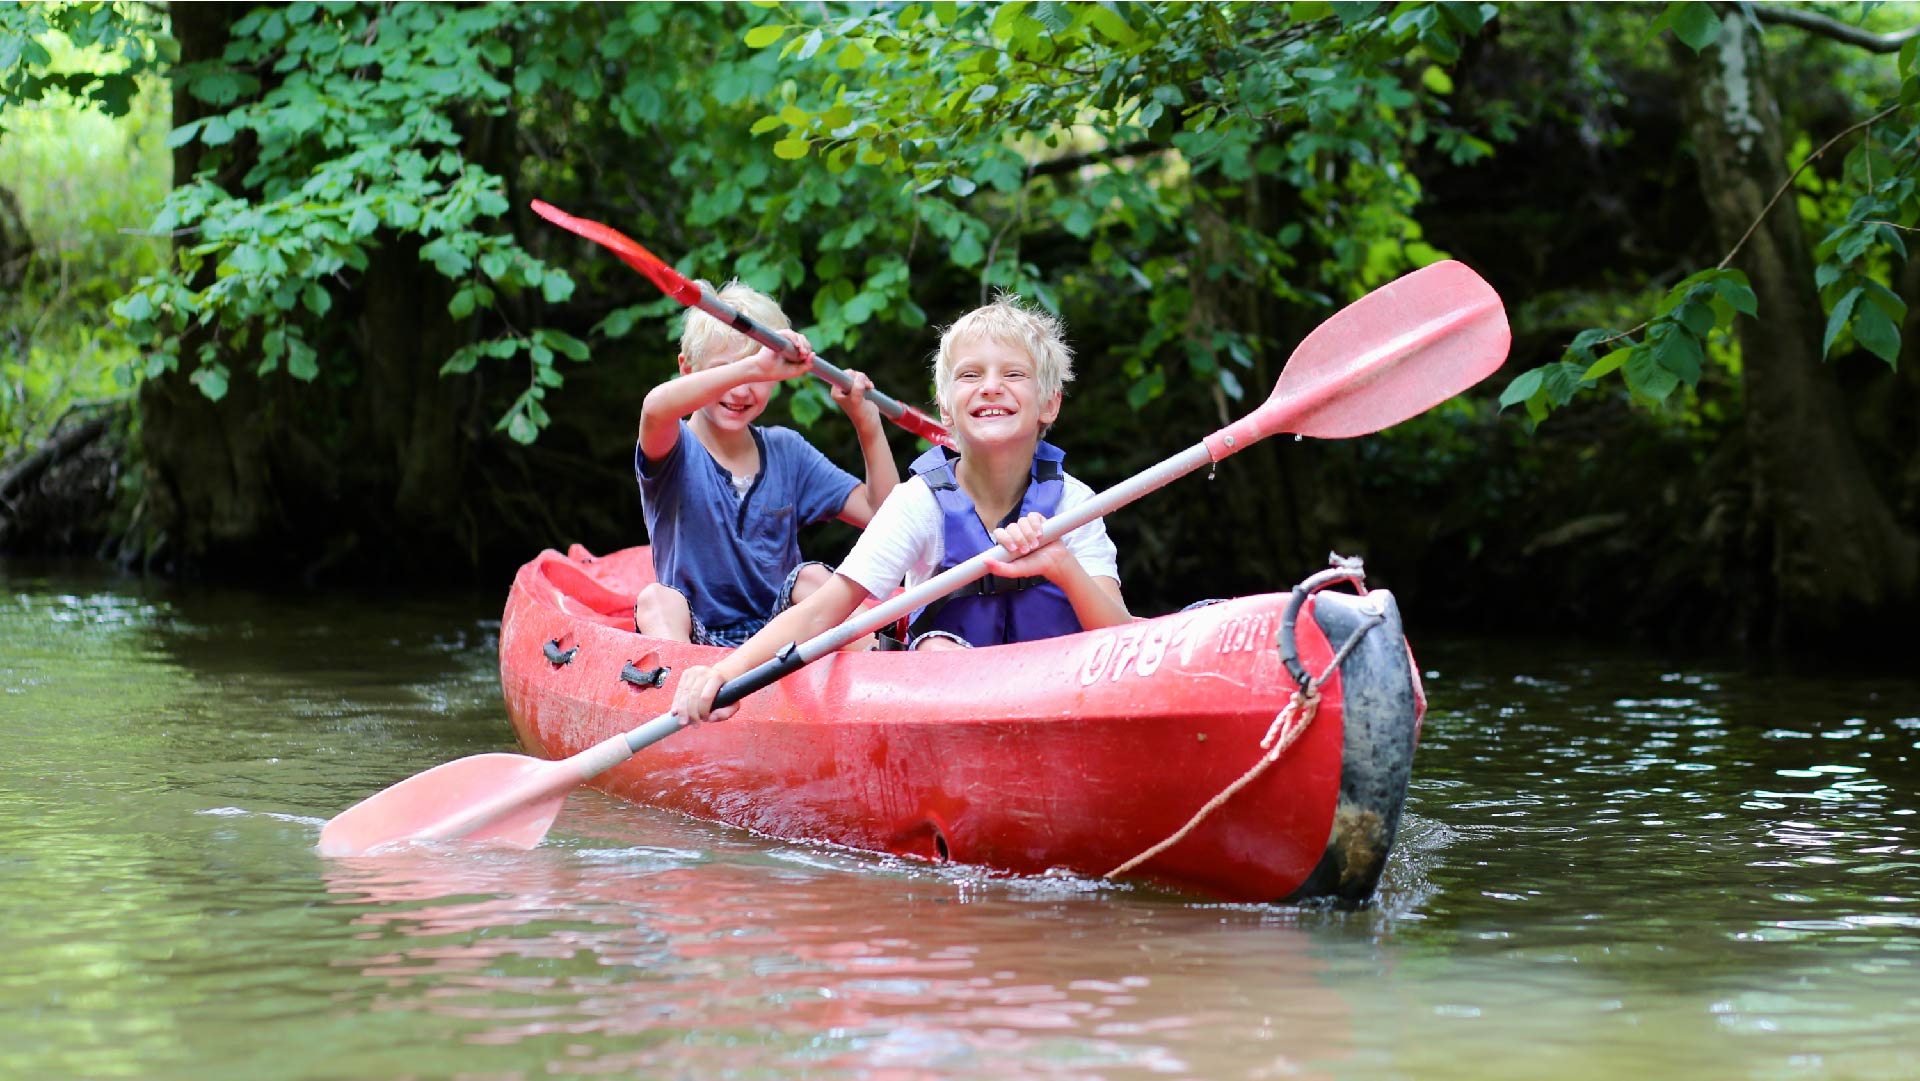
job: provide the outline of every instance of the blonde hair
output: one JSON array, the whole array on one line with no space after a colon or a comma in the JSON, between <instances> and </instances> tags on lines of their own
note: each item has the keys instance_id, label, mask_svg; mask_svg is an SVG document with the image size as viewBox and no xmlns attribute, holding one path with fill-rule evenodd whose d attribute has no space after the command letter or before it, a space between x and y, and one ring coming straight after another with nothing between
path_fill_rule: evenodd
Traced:
<instances>
[{"instance_id":1,"label":"blonde hair","mask_svg":"<svg viewBox=\"0 0 1920 1081\"><path fill-rule=\"evenodd\" d=\"M942 409L952 414L948 399L952 384L953 352L962 341L980 339L1022 349L1034 363L1040 402L1048 401L1073 379L1071 348L1066 344L1064 323L1055 315L1023 303L1019 295L1000 293L991 303L967 313L943 332L933 366L936 400Z\"/></svg>"},{"instance_id":2,"label":"blonde hair","mask_svg":"<svg viewBox=\"0 0 1920 1081\"><path fill-rule=\"evenodd\" d=\"M739 350L754 343L749 338L695 307L687 311L680 340L679 351L689 368L697 370L711 356ZM719 299L770 329L779 330L789 329L791 324L776 302L765 294L735 279L715 293ZM695 283L711 291L711 285L703 280Z\"/></svg>"}]
</instances>

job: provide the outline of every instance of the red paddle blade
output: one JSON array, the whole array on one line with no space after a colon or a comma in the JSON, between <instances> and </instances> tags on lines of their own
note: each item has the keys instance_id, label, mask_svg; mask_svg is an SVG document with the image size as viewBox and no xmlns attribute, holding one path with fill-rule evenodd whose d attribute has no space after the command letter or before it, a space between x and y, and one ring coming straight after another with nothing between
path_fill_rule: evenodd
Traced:
<instances>
[{"instance_id":1,"label":"red paddle blade","mask_svg":"<svg viewBox=\"0 0 1920 1081\"><path fill-rule=\"evenodd\" d=\"M1288 432L1320 438L1344 438L1370 433L1413 417L1470 388L1502 366L1510 347L1510 332L1502 302L1489 284L1460 262L1444 261L1407 274L1353 302L1315 329L1295 349L1269 400L1253 413L1206 440L1216 460L1271 434Z\"/></svg>"},{"instance_id":2,"label":"red paddle blade","mask_svg":"<svg viewBox=\"0 0 1920 1081\"><path fill-rule=\"evenodd\" d=\"M692 306L700 300L699 287L631 238L603 224L570 215L540 200L531 200L531 208L545 219L580 236L598 243L614 252L626 263L643 274L665 293L684 305Z\"/></svg>"},{"instance_id":3,"label":"red paddle blade","mask_svg":"<svg viewBox=\"0 0 1920 1081\"><path fill-rule=\"evenodd\" d=\"M437 766L367 798L333 818L322 828L318 848L324 856L353 856L402 842L460 837L526 849L537 846L549 830L568 792L584 780L568 762L550 762L522 755L496 753L473 756ZM478 826L446 831L478 807L501 807L501 814Z\"/></svg>"}]
</instances>

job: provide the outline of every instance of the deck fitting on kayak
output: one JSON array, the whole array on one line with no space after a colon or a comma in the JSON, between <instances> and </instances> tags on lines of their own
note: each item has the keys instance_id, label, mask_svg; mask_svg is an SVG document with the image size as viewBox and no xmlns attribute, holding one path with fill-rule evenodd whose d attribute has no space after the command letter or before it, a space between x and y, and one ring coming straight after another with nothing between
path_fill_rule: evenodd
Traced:
<instances>
[{"instance_id":1,"label":"deck fitting on kayak","mask_svg":"<svg viewBox=\"0 0 1920 1081\"><path fill-rule=\"evenodd\" d=\"M620 679L641 689L662 687L671 669L665 666L658 666L646 669L640 669L633 663L626 663L620 674Z\"/></svg>"},{"instance_id":2,"label":"deck fitting on kayak","mask_svg":"<svg viewBox=\"0 0 1920 1081\"><path fill-rule=\"evenodd\" d=\"M577 645L564 651L559 647L561 639L555 638L544 643L543 652L548 662L557 667L564 666L573 660L579 649Z\"/></svg>"}]
</instances>

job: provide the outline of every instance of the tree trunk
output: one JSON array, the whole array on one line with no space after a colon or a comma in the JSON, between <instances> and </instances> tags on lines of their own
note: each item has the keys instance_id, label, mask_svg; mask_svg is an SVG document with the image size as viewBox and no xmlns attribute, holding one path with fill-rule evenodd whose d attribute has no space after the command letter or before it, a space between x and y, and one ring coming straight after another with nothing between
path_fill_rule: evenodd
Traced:
<instances>
[{"instance_id":1,"label":"tree trunk","mask_svg":"<svg viewBox=\"0 0 1920 1081\"><path fill-rule=\"evenodd\" d=\"M33 253L34 244L15 196L6 188L0 185L0 288L16 289L24 279L27 262Z\"/></svg>"},{"instance_id":2,"label":"tree trunk","mask_svg":"<svg viewBox=\"0 0 1920 1081\"><path fill-rule=\"evenodd\" d=\"M462 511L475 444L491 436L475 405L481 376L443 381L438 368L468 337L446 312L453 284L420 261L418 241L395 238L370 251L367 268L347 293L336 293L332 326L313 342L323 355L348 350L346 379L323 359L321 377L305 384L280 371L258 376L253 354L224 357L231 373L226 395L217 403L206 398L181 370L147 381L141 389L142 436L148 471L145 544L149 557L180 571L217 567L226 575L317 577L352 567L392 576L432 570L455 575L480 557L475 517ZM171 9L184 63L218 59L245 5L193 4ZM484 120L468 139L489 157L504 158L511 143L510 128ZM175 178L191 176L200 166L198 142L175 150ZM185 93L174 93L175 125L187 123L209 111ZM249 156L241 152L220 182L239 192ZM200 341L183 342L182 357L195 356Z\"/></svg>"},{"instance_id":3,"label":"tree trunk","mask_svg":"<svg viewBox=\"0 0 1920 1081\"><path fill-rule=\"evenodd\" d=\"M1913 603L1920 572L1920 543L1900 526L1858 452L1834 372L1820 355L1824 321L1803 224L1789 196L1769 212L1736 258L1758 297L1760 318L1740 321L1746 436L1751 467L1752 517L1747 530L1749 557L1766 570L1751 577L1758 587L1741 601L1748 646L1779 652L1805 644L1832 648L1861 634L1864 623L1889 622ZM1778 108L1766 80L1758 32L1731 8L1723 14L1720 38L1696 58L1681 57L1688 79L1687 117L1714 226L1725 249L1734 245L1787 179Z\"/></svg>"},{"instance_id":4,"label":"tree trunk","mask_svg":"<svg viewBox=\"0 0 1920 1081\"><path fill-rule=\"evenodd\" d=\"M236 378L224 403L208 401L188 379L188 372L178 371L145 381L140 388L141 436L147 471L143 520L147 535L138 541L149 563L157 559L167 564L197 561L227 543L244 541L256 535L267 501L260 474L241 465L263 461L266 432L265 411L252 378ZM238 3L171 4L170 13L182 65L217 60L229 39L229 28L247 9ZM214 111L176 86L172 96L174 125L185 125ZM192 141L175 149L172 160L175 180L193 175L199 164L202 145ZM176 245L192 243L184 237Z\"/></svg>"}]
</instances>

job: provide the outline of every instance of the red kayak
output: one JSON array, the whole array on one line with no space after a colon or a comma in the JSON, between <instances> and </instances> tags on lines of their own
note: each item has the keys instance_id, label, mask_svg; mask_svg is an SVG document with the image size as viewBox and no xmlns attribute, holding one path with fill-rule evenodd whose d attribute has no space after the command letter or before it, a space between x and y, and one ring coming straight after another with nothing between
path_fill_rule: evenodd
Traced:
<instances>
[{"instance_id":1,"label":"red kayak","mask_svg":"<svg viewBox=\"0 0 1920 1081\"><path fill-rule=\"evenodd\" d=\"M1425 703L1391 593L1344 594L1321 587L1359 575L1346 567L1316 575L1292 591L1241 598L1110 629L1015 645L947 652L850 651L833 654L746 698L735 717L682 732L596 776L591 784L617 796L780 837L1028 874L1054 871L1133 878L1229 901L1363 903L1371 897L1397 830ZM632 630L632 604L654 574L647 547L595 557L576 545L567 555L547 550L519 570L505 609L500 635L501 683L515 730L527 751L552 760L570 756L665 712L677 672L717 660L724 651L642 637ZM1318 676L1317 699L1296 693Z\"/></svg>"}]
</instances>

